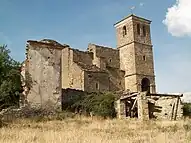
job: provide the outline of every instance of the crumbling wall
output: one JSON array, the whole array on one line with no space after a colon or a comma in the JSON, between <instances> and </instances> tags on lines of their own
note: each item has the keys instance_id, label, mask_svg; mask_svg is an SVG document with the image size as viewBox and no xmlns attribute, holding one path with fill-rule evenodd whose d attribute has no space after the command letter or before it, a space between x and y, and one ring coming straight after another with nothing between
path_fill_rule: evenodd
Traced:
<instances>
[{"instance_id":1,"label":"crumbling wall","mask_svg":"<svg viewBox=\"0 0 191 143\"><path fill-rule=\"evenodd\" d=\"M82 62L79 60L82 60L84 62L86 62L86 64L91 64L91 60L90 58L88 62L89 55L83 52L75 51L74 53L74 50L68 47L67 47L62 50L62 88L66 89L67 88L77 89L80 90L84 90L84 71L78 66L77 62ZM85 60L83 60L83 55Z\"/></svg>"},{"instance_id":2,"label":"crumbling wall","mask_svg":"<svg viewBox=\"0 0 191 143\"><path fill-rule=\"evenodd\" d=\"M182 96L180 95L160 94L154 94L149 95L148 93L144 92L139 92L141 93L130 94L125 96L122 94L120 99L116 101L116 105L115 105L117 113L117 116L118 118L135 117L137 116L132 115L137 112L138 114L138 118L144 120L150 119L165 120L177 120L182 119L183 115L183 105L180 98Z\"/></svg>"},{"instance_id":3,"label":"crumbling wall","mask_svg":"<svg viewBox=\"0 0 191 143\"><path fill-rule=\"evenodd\" d=\"M86 51L87 52L76 50L77 49L72 49L73 51L73 62L81 62L87 65L92 65L93 55L93 53Z\"/></svg>"},{"instance_id":4,"label":"crumbling wall","mask_svg":"<svg viewBox=\"0 0 191 143\"><path fill-rule=\"evenodd\" d=\"M63 49L62 52L62 88L69 88L70 86L71 74L70 70L72 63L72 54L73 56L72 52L69 47L67 47Z\"/></svg>"},{"instance_id":5,"label":"crumbling wall","mask_svg":"<svg viewBox=\"0 0 191 143\"><path fill-rule=\"evenodd\" d=\"M70 78L70 82L69 87L73 89L82 90L84 91L85 89L84 81L85 83L84 78L84 71L75 63L73 63L71 69L69 71L71 74Z\"/></svg>"},{"instance_id":6,"label":"crumbling wall","mask_svg":"<svg viewBox=\"0 0 191 143\"><path fill-rule=\"evenodd\" d=\"M93 63L99 67L103 68L104 70L107 67L119 68L120 67L119 54L119 50L106 47L93 44L89 44L88 46L88 50L89 52L93 52L94 54Z\"/></svg>"},{"instance_id":7,"label":"crumbling wall","mask_svg":"<svg viewBox=\"0 0 191 143\"><path fill-rule=\"evenodd\" d=\"M63 47L59 45L55 45L55 44L51 42L33 41L28 41L27 50L27 62L26 71L28 71L32 78L32 82L33 84L27 96L28 102L32 105L38 105L36 104L43 106L47 105L47 103L52 104L56 104L54 105L60 104L61 88L61 59L62 53L61 51Z\"/></svg>"},{"instance_id":8,"label":"crumbling wall","mask_svg":"<svg viewBox=\"0 0 191 143\"><path fill-rule=\"evenodd\" d=\"M154 118L161 119L174 120L182 118L183 114L183 110L182 108L183 106L181 102L180 97L177 97L164 96L160 97L154 97L155 101L156 99L154 107L152 106L154 108L150 108L150 111L154 113L153 114Z\"/></svg>"}]
</instances>

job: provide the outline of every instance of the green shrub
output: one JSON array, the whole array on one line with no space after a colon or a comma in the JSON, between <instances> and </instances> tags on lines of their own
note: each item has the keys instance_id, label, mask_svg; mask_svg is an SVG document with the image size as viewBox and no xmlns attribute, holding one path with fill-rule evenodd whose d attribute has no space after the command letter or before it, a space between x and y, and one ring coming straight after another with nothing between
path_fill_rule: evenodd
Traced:
<instances>
[{"instance_id":1,"label":"green shrub","mask_svg":"<svg viewBox=\"0 0 191 143\"><path fill-rule=\"evenodd\" d=\"M183 115L186 116L191 116L191 103L184 103L183 106Z\"/></svg>"},{"instance_id":2,"label":"green shrub","mask_svg":"<svg viewBox=\"0 0 191 143\"><path fill-rule=\"evenodd\" d=\"M97 116L101 116L105 118L108 117L112 117L112 118L116 116L114 105L114 101L116 100L115 95L111 93L92 93L90 94L85 94L77 95L73 96L76 98L72 98L66 103L65 104L65 110L68 110L73 111L76 109L78 109L78 111L82 111L84 113L88 113L92 112L93 114Z\"/></svg>"}]
</instances>

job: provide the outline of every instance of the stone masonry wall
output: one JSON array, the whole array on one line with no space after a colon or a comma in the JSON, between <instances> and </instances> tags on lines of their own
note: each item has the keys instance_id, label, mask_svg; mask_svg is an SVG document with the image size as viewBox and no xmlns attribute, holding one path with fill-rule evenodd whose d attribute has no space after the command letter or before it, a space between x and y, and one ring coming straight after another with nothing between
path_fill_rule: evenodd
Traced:
<instances>
[{"instance_id":1,"label":"stone masonry wall","mask_svg":"<svg viewBox=\"0 0 191 143\"><path fill-rule=\"evenodd\" d=\"M137 84L136 78L136 74L135 76L136 71L135 62L135 52L134 45L132 42L132 44L124 46L123 48L120 48L120 66L121 70L124 70L125 72L125 90L130 89L132 91L137 91L137 87L136 82Z\"/></svg>"},{"instance_id":2,"label":"stone masonry wall","mask_svg":"<svg viewBox=\"0 0 191 143\"><path fill-rule=\"evenodd\" d=\"M139 74L150 75L154 76L154 70L153 55L152 47L151 46L147 46L142 44L136 44L134 45L135 47L135 57L136 73Z\"/></svg>"},{"instance_id":3,"label":"stone masonry wall","mask_svg":"<svg viewBox=\"0 0 191 143\"><path fill-rule=\"evenodd\" d=\"M87 52L76 50L77 49L73 49L73 62L81 62L87 65L92 65L93 55L92 53L85 51Z\"/></svg>"},{"instance_id":4,"label":"stone masonry wall","mask_svg":"<svg viewBox=\"0 0 191 143\"><path fill-rule=\"evenodd\" d=\"M69 88L73 89L84 90L84 72L74 61L78 59L81 62L80 60L84 59L83 60L85 63L85 60L87 64L91 64L91 60L90 58L88 62L88 59L89 55L84 54L85 55L84 58L82 57L83 55L82 53L77 51L77 52L72 49L68 47L62 50L62 88L64 89Z\"/></svg>"},{"instance_id":5,"label":"stone masonry wall","mask_svg":"<svg viewBox=\"0 0 191 143\"><path fill-rule=\"evenodd\" d=\"M145 44L150 45L152 44L151 41L150 25L151 24L145 21L140 19L134 18L133 23L133 27L134 33L137 33L135 34L134 35L134 41L136 41L136 42ZM137 24L141 25L140 26L140 30L139 28L140 31L140 34L138 34ZM145 27L145 31L146 35L144 37L143 32L143 26Z\"/></svg>"},{"instance_id":6,"label":"stone masonry wall","mask_svg":"<svg viewBox=\"0 0 191 143\"><path fill-rule=\"evenodd\" d=\"M120 61L120 69L125 71L125 76L128 75L132 75L130 74L136 73L135 64L135 52L134 45L132 42L132 44L124 46L122 49L121 47L119 51Z\"/></svg>"},{"instance_id":7,"label":"stone masonry wall","mask_svg":"<svg viewBox=\"0 0 191 143\"><path fill-rule=\"evenodd\" d=\"M93 52L94 56L93 57L93 64L94 64L102 69L105 69L107 67L119 68L120 67L119 52L117 49L114 49L106 47L93 44L89 44L88 46L88 50L89 52Z\"/></svg>"},{"instance_id":8,"label":"stone masonry wall","mask_svg":"<svg viewBox=\"0 0 191 143\"><path fill-rule=\"evenodd\" d=\"M132 15L119 22L115 25L117 38L117 48L119 49L120 63L120 69L125 71L125 90L131 89L129 90L133 92L141 91L141 82L143 78L148 78L150 81L151 85L151 92L154 93L156 92L155 85L154 67L153 58L153 54L151 42L150 27L150 25L151 21ZM123 29L125 28L126 30Z\"/></svg>"},{"instance_id":9,"label":"stone masonry wall","mask_svg":"<svg viewBox=\"0 0 191 143\"><path fill-rule=\"evenodd\" d=\"M68 71L71 73L70 84L70 88L72 89L83 90L84 92L85 88L85 84L84 81L85 83L84 71L75 63L73 63L70 70Z\"/></svg>"},{"instance_id":10,"label":"stone masonry wall","mask_svg":"<svg viewBox=\"0 0 191 143\"><path fill-rule=\"evenodd\" d=\"M102 72L91 72L85 71L84 76L84 81L85 79L84 84L85 84L84 87L85 91L90 92L95 92L99 91L100 92L109 91L109 80L108 73Z\"/></svg>"},{"instance_id":11,"label":"stone masonry wall","mask_svg":"<svg viewBox=\"0 0 191 143\"><path fill-rule=\"evenodd\" d=\"M72 52L71 52L69 47L67 47L63 49L62 52L62 80L61 78L62 82L62 87L63 89L71 87L70 86L70 80L71 76L70 67L72 62L72 58L71 55L72 57Z\"/></svg>"},{"instance_id":12,"label":"stone masonry wall","mask_svg":"<svg viewBox=\"0 0 191 143\"><path fill-rule=\"evenodd\" d=\"M156 100L154 110L153 108L154 113L154 117L158 119L164 119L168 120L181 119L183 115L183 113L182 106L183 106L181 102L180 97L168 97L162 96L164 97L158 97L158 100Z\"/></svg>"},{"instance_id":13,"label":"stone masonry wall","mask_svg":"<svg viewBox=\"0 0 191 143\"><path fill-rule=\"evenodd\" d=\"M116 32L117 44L117 48L119 48L133 42L134 40L134 35L133 26L133 22L131 18L127 19L123 21L114 27L116 27ZM124 37L123 34L123 27L126 26L127 33Z\"/></svg>"},{"instance_id":14,"label":"stone masonry wall","mask_svg":"<svg viewBox=\"0 0 191 143\"><path fill-rule=\"evenodd\" d=\"M124 78L125 72L115 68L107 68L107 70L109 78L109 91L120 91L125 89L125 82Z\"/></svg>"},{"instance_id":15,"label":"stone masonry wall","mask_svg":"<svg viewBox=\"0 0 191 143\"><path fill-rule=\"evenodd\" d=\"M35 41L29 41L29 43L27 46L27 63L26 69L32 77L32 81L33 85L28 94L27 97L28 100L31 105L33 104L38 105L36 104L43 106L47 104L48 102L52 104L60 104L61 88L61 60L62 52L61 54L62 47L58 47L54 45Z\"/></svg>"},{"instance_id":16,"label":"stone masonry wall","mask_svg":"<svg viewBox=\"0 0 191 143\"><path fill-rule=\"evenodd\" d=\"M138 113L138 118L142 120L148 120L149 118L149 113L148 100L146 96L148 94L146 92L142 92L137 95L137 99Z\"/></svg>"}]
</instances>

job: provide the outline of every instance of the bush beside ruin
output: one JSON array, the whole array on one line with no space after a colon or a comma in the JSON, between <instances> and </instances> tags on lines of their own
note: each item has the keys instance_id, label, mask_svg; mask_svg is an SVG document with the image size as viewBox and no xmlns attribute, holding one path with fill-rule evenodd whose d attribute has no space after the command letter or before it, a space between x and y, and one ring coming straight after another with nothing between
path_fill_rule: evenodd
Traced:
<instances>
[{"instance_id":1,"label":"bush beside ruin","mask_svg":"<svg viewBox=\"0 0 191 143\"><path fill-rule=\"evenodd\" d=\"M187 116L191 117L191 103L184 103L183 106L183 115L185 116Z\"/></svg>"},{"instance_id":2,"label":"bush beside ruin","mask_svg":"<svg viewBox=\"0 0 191 143\"><path fill-rule=\"evenodd\" d=\"M83 94L77 94L79 95L74 94L73 97L71 97L64 103L63 110L65 110L78 113L81 114L86 114L84 115L91 114L96 116L100 116L105 118L109 117L112 118L116 117L115 106L114 108L114 103L116 99L115 95L112 93L87 93Z\"/></svg>"}]
</instances>

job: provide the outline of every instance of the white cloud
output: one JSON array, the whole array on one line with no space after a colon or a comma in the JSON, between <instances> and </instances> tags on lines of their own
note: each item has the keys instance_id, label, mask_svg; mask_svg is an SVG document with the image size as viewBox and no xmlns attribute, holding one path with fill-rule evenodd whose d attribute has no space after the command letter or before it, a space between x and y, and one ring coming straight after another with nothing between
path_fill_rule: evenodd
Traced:
<instances>
[{"instance_id":1,"label":"white cloud","mask_svg":"<svg viewBox=\"0 0 191 143\"><path fill-rule=\"evenodd\" d=\"M144 3L141 2L139 5L140 7L144 6Z\"/></svg>"},{"instance_id":2,"label":"white cloud","mask_svg":"<svg viewBox=\"0 0 191 143\"><path fill-rule=\"evenodd\" d=\"M187 36L191 36L191 0L177 0L176 3L172 7L168 8L168 11L167 11L165 20L163 20L163 23L167 26L168 30L168 32L172 34L174 36L178 37Z\"/></svg>"}]
</instances>

